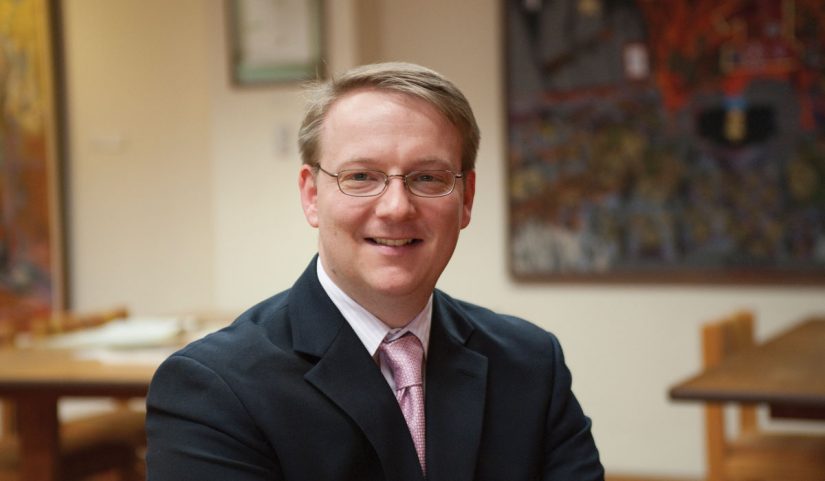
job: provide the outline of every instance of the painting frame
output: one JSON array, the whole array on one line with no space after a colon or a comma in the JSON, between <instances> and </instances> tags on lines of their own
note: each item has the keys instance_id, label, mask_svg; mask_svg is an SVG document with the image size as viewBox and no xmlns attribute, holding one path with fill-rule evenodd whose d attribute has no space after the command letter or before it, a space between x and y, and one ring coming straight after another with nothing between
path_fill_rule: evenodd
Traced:
<instances>
[{"instance_id":1,"label":"painting frame","mask_svg":"<svg viewBox=\"0 0 825 481\"><path fill-rule=\"evenodd\" d=\"M0 32L7 47L5 51L6 73L0 85L4 90L2 105L5 115L0 125L0 143L3 149L0 165L0 302L0 319L25 326L31 319L65 309L68 305L68 292L64 222L65 216L64 140L63 73L61 14L59 0L23 0L4 10L4 15L15 16L2 23L14 29Z\"/></svg>"},{"instance_id":2,"label":"painting frame","mask_svg":"<svg viewBox=\"0 0 825 481\"><path fill-rule=\"evenodd\" d=\"M611 3L600 0L569 0L551 3L534 0L503 0L503 82L504 86L507 225L507 265L512 279L521 282L768 285L825 285L825 156L820 155L808 165L821 181L807 201L814 220L799 228L811 219L791 210L779 212L774 218L787 214L797 220L795 226L781 225L784 244L808 242L811 257L793 257L788 251L763 257L741 255L746 249L715 257L697 248L685 250L682 238L675 242L677 254L667 258L661 249L648 259L626 258L629 229L615 224L633 224L633 215L615 208L615 195L610 200L614 205L597 204L619 189L603 178L615 165L602 165L600 173L584 162L563 164L558 159L576 157L575 150L593 148L592 137L583 142L574 138L586 129L564 128L565 123L603 129L607 116L592 115L610 102L629 103L622 91L633 90L647 96L664 76L661 65L680 60L674 51L658 51L637 36L613 29L588 26L588 18L553 26L550 30L557 35L565 35L577 27L591 32L573 39L544 39L539 48L556 48L552 55L538 56L532 48L543 18L569 19L571 14L592 15L606 5L640 5L647 20L651 11L673 18L691 14L679 0L641 0ZM702 91L692 110L667 126L694 129L691 137L711 145L708 125L722 124L726 128L744 125L757 136L762 106L755 99L765 94L729 95L738 88L736 79L724 78L718 93ZM624 228L622 242L609 246L620 251L619 262L599 264L592 256L580 265L574 264L590 246L581 240L586 234L592 241L594 231L578 227L584 222L592 223L596 209L617 214L609 229ZM595 58L577 58L577 52L597 50L599 42L615 41L611 55L625 60L609 74L621 78L620 88L613 88L608 82L574 85L573 67L593 66ZM802 111L815 109L815 133L807 144L825 146L823 85L817 85L802 94L816 90L814 99ZM672 107L671 101L682 107L680 95L666 96L657 91L658 98L648 106L637 107L622 119L629 124ZM655 215L667 220L677 216L687 217L690 207L676 205L669 199L659 204ZM748 6L748 0L716 2L700 1L692 11L718 8L729 13ZM808 0L790 0L782 3L784 15L788 4L817 12L810 21L825 16L825 10ZM707 151L719 154L725 162L740 161L745 156L730 154L741 146L707 147ZM638 147L639 138L628 136L626 145L604 143L618 151ZM723 61L743 58L741 49L718 53ZM720 122L714 116L713 101L722 104L727 122ZM814 241L797 232L806 230L811 223L818 227ZM732 210L736 215L725 222L741 225L748 220L741 212ZM798 185L781 184L778 192L787 198ZM795 159L785 160L782 175L789 178L787 165L802 155L795 151ZM649 163L652 154L649 148L639 159ZM754 237L767 237L770 231L756 229ZM557 260L572 252L572 263ZM691 183L682 180L679 189L690 189ZM548 72L559 75L551 80L541 77ZM775 29L787 34L786 24L777 25ZM812 129L800 120L794 127ZM797 27L809 19L795 17ZM723 181L736 181L736 177L726 174ZM643 212L651 204L639 206L636 213ZM552 6L566 11L545 12ZM683 25L697 25L681 17ZM638 30L649 33L650 24ZM793 82L805 76L794 73ZM560 175L566 169L577 174ZM737 202L729 194L726 203ZM695 65L707 60L696 58Z\"/></svg>"},{"instance_id":3,"label":"painting frame","mask_svg":"<svg viewBox=\"0 0 825 481\"><path fill-rule=\"evenodd\" d=\"M324 78L324 0L226 0L226 11L231 84L237 87L258 87L292 83Z\"/></svg>"}]
</instances>

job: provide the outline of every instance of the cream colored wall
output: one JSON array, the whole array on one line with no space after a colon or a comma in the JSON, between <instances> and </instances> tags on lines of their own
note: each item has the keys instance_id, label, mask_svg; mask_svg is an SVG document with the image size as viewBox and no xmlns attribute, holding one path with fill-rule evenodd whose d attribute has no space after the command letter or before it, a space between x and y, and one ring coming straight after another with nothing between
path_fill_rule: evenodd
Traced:
<instances>
[{"instance_id":1,"label":"cream colored wall","mask_svg":"<svg viewBox=\"0 0 825 481\"><path fill-rule=\"evenodd\" d=\"M168 312L192 307L240 309L288 286L304 268L315 247L315 234L302 219L296 190L297 154L294 144L302 100L295 85L241 91L228 85L222 3L218 0L66 0L69 40L73 194L73 282L78 307L124 299L139 313ZM666 397L667 385L699 368L698 323L738 307L753 307L759 316L759 336L764 336L807 314L825 311L825 292L820 288L756 288L660 286L603 286L515 283L508 277L505 256L504 129L500 48L501 22L497 0L328 0L329 69L336 73L367 58L417 61L441 71L462 87L475 109L484 135L478 162L478 193L472 222L439 286L454 295L526 318L560 335L575 381L574 388L591 418L605 464L610 471L698 476L703 470L701 419L697 406L671 404ZM381 5L365 19L356 15L366 5ZM379 38L380 45L360 45ZM365 28L378 28L367 36Z\"/></svg>"},{"instance_id":2,"label":"cream colored wall","mask_svg":"<svg viewBox=\"0 0 825 481\"><path fill-rule=\"evenodd\" d=\"M70 160L68 172L70 286L74 305L80 308L125 303L138 312L176 311L195 308L211 301L214 295L213 262L214 257L212 179L210 133L209 65L214 61L206 48L208 37L206 19L210 4L199 0L67 0L63 2L67 69L67 90Z\"/></svg>"}]
</instances>

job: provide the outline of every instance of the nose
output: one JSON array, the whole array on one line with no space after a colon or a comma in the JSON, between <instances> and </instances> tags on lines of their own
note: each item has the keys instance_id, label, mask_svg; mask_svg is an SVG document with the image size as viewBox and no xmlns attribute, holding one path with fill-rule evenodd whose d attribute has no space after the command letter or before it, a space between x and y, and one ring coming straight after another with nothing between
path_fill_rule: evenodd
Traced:
<instances>
[{"instance_id":1,"label":"nose","mask_svg":"<svg viewBox=\"0 0 825 481\"><path fill-rule=\"evenodd\" d=\"M388 179L388 184L385 192L378 197L375 213L379 217L395 220L402 220L410 217L414 214L416 210L411 198L412 194L406 188L404 177L401 175L391 175ZM398 180L398 182L393 182L393 180Z\"/></svg>"}]
</instances>

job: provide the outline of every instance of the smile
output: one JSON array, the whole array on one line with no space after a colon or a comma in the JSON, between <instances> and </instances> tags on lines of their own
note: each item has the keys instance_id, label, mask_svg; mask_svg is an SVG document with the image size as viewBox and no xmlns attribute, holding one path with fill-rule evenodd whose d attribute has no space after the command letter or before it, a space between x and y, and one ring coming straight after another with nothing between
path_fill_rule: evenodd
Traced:
<instances>
[{"instance_id":1,"label":"smile","mask_svg":"<svg viewBox=\"0 0 825 481\"><path fill-rule=\"evenodd\" d=\"M373 243L380 245L394 247L400 247L413 244L421 241L420 240L411 238L405 239L397 239L375 238L369 238L368 240Z\"/></svg>"}]
</instances>

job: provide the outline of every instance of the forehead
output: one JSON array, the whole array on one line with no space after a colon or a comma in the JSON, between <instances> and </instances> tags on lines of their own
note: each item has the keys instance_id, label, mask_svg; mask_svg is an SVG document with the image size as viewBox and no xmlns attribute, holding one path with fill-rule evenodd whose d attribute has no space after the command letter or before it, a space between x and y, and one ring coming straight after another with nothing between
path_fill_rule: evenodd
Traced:
<instances>
[{"instance_id":1,"label":"forehead","mask_svg":"<svg viewBox=\"0 0 825 481\"><path fill-rule=\"evenodd\" d=\"M339 164L351 160L382 160L394 158L405 160L413 158L432 158L449 164L460 163L460 136L457 129L439 109L424 99L405 93L373 89L359 89L344 95L331 106L325 118L321 132L321 157L325 162L334 161Z\"/></svg>"},{"instance_id":2,"label":"forehead","mask_svg":"<svg viewBox=\"0 0 825 481\"><path fill-rule=\"evenodd\" d=\"M417 115L426 116L432 123L450 123L446 116L434 105L422 98L415 95L397 91L374 88L359 88L346 93L332 103L326 114L324 124L326 128L331 124L344 122L353 123L366 118L396 117L407 118Z\"/></svg>"}]
</instances>

